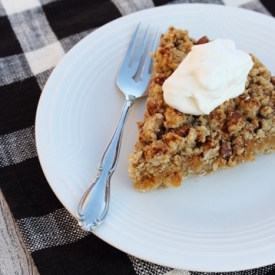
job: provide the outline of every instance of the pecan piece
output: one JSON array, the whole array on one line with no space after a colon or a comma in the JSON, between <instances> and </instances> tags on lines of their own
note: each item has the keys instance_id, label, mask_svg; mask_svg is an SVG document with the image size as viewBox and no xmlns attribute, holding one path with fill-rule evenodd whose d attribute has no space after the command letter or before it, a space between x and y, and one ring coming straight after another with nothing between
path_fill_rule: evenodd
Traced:
<instances>
[{"instance_id":1,"label":"pecan piece","mask_svg":"<svg viewBox=\"0 0 275 275\"><path fill-rule=\"evenodd\" d=\"M221 140L220 145L219 155L224 159L228 160L228 159L232 154L232 150L230 142L224 141L226 140Z\"/></svg>"},{"instance_id":2,"label":"pecan piece","mask_svg":"<svg viewBox=\"0 0 275 275\"><path fill-rule=\"evenodd\" d=\"M184 124L175 131L177 135L181 136L182 137L186 137L188 135L190 127L188 124Z\"/></svg>"},{"instance_id":3,"label":"pecan piece","mask_svg":"<svg viewBox=\"0 0 275 275\"><path fill-rule=\"evenodd\" d=\"M204 36L202 37L197 41L195 45L205 44L205 43L209 42L209 40L207 36Z\"/></svg>"}]
</instances>

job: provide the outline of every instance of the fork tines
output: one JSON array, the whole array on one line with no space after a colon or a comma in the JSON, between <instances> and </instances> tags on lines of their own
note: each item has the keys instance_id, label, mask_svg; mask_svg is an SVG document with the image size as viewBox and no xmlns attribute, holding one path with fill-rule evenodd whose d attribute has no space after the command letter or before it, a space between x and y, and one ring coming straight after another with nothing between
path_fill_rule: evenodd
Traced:
<instances>
[{"instance_id":1,"label":"fork tines","mask_svg":"<svg viewBox=\"0 0 275 275\"><path fill-rule=\"evenodd\" d=\"M139 23L137 27L131 40L123 61L121 68L122 70L124 69L128 71L132 78L136 76L137 72L141 69L141 79L146 80L143 78L149 77L150 79L151 72L150 74L150 70L152 59L150 55L151 52L155 51L156 48L158 44L158 29L156 32L154 36L154 38L151 42L149 47L145 47L149 42L148 43L149 30L150 26L148 25L146 30L140 43L139 48L135 56L133 56L135 51L134 50L137 43L141 25L141 23ZM146 58L145 59L142 63L142 58Z\"/></svg>"}]
</instances>

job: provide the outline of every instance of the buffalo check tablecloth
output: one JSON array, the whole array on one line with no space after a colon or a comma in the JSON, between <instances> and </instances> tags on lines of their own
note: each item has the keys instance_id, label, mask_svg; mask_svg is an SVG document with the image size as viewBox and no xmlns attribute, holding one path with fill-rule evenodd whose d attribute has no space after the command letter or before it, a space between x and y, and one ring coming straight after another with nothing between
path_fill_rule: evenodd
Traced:
<instances>
[{"instance_id":1,"label":"buffalo check tablecloth","mask_svg":"<svg viewBox=\"0 0 275 275\"><path fill-rule=\"evenodd\" d=\"M136 11L166 4L189 3L209 3L236 6L257 11L271 16L275 16L274 0L267 1L249 0L177 0L173 1L157 0L108 0L102 1L74 0L0 0L0 188L4 195L24 243L34 262L39 274L52 274L63 275L76 274L117 274L122 275L127 274L138 275L147 274L154 275L211 274L184 270L177 270L147 262L124 253L109 245L92 234L84 232L79 228L75 219L69 214L56 197L49 186L41 169L36 150L34 131L34 122L38 101L44 86L53 69L67 52L80 40L97 28L115 19ZM275 264L261 268L225 274L248 275L264 275L275 271ZM4 274L1 264L5 261L0 261L0 273Z\"/></svg>"}]
</instances>

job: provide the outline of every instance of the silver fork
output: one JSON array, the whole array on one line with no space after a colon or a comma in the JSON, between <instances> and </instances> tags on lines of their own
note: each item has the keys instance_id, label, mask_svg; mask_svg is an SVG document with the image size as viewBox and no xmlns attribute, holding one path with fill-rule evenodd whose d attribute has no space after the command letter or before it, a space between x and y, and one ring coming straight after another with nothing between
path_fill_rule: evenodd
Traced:
<instances>
[{"instance_id":1,"label":"silver fork","mask_svg":"<svg viewBox=\"0 0 275 275\"><path fill-rule=\"evenodd\" d=\"M156 34L148 50L146 52L146 47L148 39L148 34L149 26L147 29L137 52L133 59L135 45L137 41L140 25L139 23L131 40L117 77L117 84L120 89L125 95L124 103L118 124L112 137L103 155L98 168L98 172L96 177L85 192L79 203L76 214L79 224L84 231L91 231L98 227L104 220L108 211L110 200L110 183L111 177L116 167L120 150L121 143L124 126L131 108L136 99L147 94L147 89L151 75L150 69L152 60L149 53L155 50L158 42L158 35ZM139 83L134 79L140 72L140 68L142 68Z\"/></svg>"}]
</instances>

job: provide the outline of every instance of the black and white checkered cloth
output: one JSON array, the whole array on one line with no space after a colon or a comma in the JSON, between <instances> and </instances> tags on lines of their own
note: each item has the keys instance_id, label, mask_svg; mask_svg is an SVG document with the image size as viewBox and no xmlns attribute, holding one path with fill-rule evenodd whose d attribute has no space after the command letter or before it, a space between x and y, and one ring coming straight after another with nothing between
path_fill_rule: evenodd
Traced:
<instances>
[{"instance_id":1,"label":"black and white checkered cloth","mask_svg":"<svg viewBox=\"0 0 275 275\"><path fill-rule=\"evenodd\" d=\"M83 232L78 226L76 221L61 204L52 191L47 182L41 169L37 155L34 133L34 124L37 105L43 87L53 69L66 53L79 41L95 29L117 18L139 10L172 3L210 3L240 6L242 8L252 9L274 17L275 11L271 8L275 1L243 0L177 0L173 1L157 0L105 0L99 1L75 0L0 0L0 187L6 199L28 249L41 275L46 274L67 275L74 274L133 274L168 275L211 274L179 270L175 270L147 262L126 254L114 248L90 233ZM227 273L222 274L249 275L264 275L275 270L275 264L266 267L246 271Z\"/></svg>"}]
</instances>

